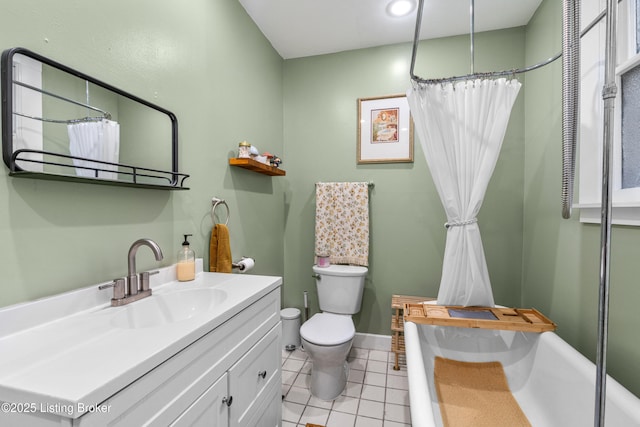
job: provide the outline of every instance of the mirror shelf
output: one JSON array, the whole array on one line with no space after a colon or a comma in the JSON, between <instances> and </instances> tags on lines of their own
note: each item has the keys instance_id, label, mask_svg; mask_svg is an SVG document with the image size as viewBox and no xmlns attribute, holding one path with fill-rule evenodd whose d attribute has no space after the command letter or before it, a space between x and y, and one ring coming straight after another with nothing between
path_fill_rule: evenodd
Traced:
<instances>
[{"instance_id":1,"label":"mirror shelf","mask_svg":"<svg viewBox=\"0 0 640 427\"><path fill-rule=\"evenodd\" d=\"M178 172L178 151L177 118L172 112L64 65L23 48L6 49L2 54L1 72L2 98L2 143L3 159L11 176L49 180L91 183L105 185L174 190L186 190L184 182L190 175Z\"/></svg>"},{"instance_id":2,"label":"mirror shelf","mask_svg":"<svg viewBox=\"0 0 640 427\"><path fill-rule=\"evenodd\" d=\"M65 155L37 150L21 149L13 152L9 167L10 169L9 176L57 181L94 183L102 185L121 186L154 189L189 190L189 188L184 186L184 180L190 176L187 174L170 172L133 166L129 165L97 161L97 160ZM88 166L82 168L94 175L78 177L71 174L59 174L35 172L18 168L18 162L25 162L56 166L63 168L76 168L76 166L65 164L59 161L35 160L27 156L31 154L38 154L43 157L48 156L55 158L59 158L84 161L92 163L104 163L104 168L102 165ZM118 167L120 176L125 175L130 177L130 181L119 180L117 181L101 178L99 173L110 173L110 169L105 167ZM151 180L159 182L154 184ZM20 154L26 156L21 158Z\"/></svg>"}]
</instances>

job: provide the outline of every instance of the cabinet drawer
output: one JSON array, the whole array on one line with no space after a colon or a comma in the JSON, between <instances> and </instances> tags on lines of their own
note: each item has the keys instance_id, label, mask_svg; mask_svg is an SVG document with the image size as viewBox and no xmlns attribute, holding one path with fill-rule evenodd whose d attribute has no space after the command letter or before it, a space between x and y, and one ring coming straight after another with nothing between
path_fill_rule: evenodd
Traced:
<instances>
[{"instance_id":1,"label":"cabinet drawer","mask_svg":"<svg viewBox=\"0 0 640 427\"><path fill-rule=\"evenodd\" d=\"M231 427L246 426L253 413L259 409L266 395L267 386L276 382L281 384L281 325L279 323L273 328L229 370L229 393L233 398L233 404L230 408Z\"/></svg>"}]
</instances>

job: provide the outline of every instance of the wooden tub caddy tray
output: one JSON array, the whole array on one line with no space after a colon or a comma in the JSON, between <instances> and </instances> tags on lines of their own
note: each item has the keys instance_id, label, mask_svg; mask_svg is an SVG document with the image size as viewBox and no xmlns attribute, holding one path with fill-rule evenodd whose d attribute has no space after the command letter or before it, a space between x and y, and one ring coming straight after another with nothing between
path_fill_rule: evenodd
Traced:
<instances>
[{"instance_id":1,"label":"wooden tub caddy tray","mask_svg":"<svg viewBox=\"0 0 640 427\"><path fill-rule=\"evenodd\" d=\"M534 308L465 307L459 306L445 306L416 303L406 303L404 311L404 320L421 324L425 324L471 328L509 330L531 332L539 332L552 331L556 330L556 324Z\"/></svg>"}]
</instances>

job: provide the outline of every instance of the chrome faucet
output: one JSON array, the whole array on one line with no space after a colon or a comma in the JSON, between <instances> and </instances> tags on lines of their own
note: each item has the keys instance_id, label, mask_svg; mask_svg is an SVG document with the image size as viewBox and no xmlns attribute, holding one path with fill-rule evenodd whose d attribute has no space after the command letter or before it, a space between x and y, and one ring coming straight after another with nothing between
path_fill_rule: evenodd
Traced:
<instances>
[{"instance_id":1,"label":"chrome faucet","mask_svg":"<svg viewBox=\"0 0 640 427\"><path fill-rule=\"evenodd\" d=\"M139 291L143 292L148 290L150 296L149 281L149 272L140 273L140 289L138 286L138 278L136 272L136 262L135 257L139 248L142 246L148 246L153 252L157 261L160 261L164 258L161 250L157 243L150 239L144 238L136 241L130 247L128 254L128 276L127 276L129 295L132 296L137 295Z\"/></svg>"},{"instance_id":2,"label":"chrome faucet","mask_svg":"<svg viewBox=\"0 0 640 427\"><path fill-rule=\"evenodd\" d=\"M163 260L163 254L158 244L150 239L144 238L136 241L131 245L128 254L128 274L126 278L119 278L110 283L99 286L100 290L112 287L114 288L114 295L111 301L111 306L122 306L141 299L151 295L152 292L149 286L149 276L158 273L158 271L146 271L139 274L139 279L136 270L136 262L135 258L138 250L141 246L148 246L153 252L157 261Z\"/></svg>"}]
</instances>

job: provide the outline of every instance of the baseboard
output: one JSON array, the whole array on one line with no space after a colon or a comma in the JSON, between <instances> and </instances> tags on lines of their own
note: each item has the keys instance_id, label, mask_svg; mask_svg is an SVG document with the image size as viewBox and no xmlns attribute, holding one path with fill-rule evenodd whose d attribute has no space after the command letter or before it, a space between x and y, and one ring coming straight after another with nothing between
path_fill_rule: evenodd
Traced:
<instances>
[{"instance_id":1,"label":"baseboard","mask_svg":"<svg viewBox=\"0 0 640 427\"><path fill-rule=\"evenodd\" d=\"M391 336L385 335L372 334L364 333L356 333L353 344L353 347L357 347L372 350L377 350L390 351L391 347Z\"/></svg>"}]
</instances>

